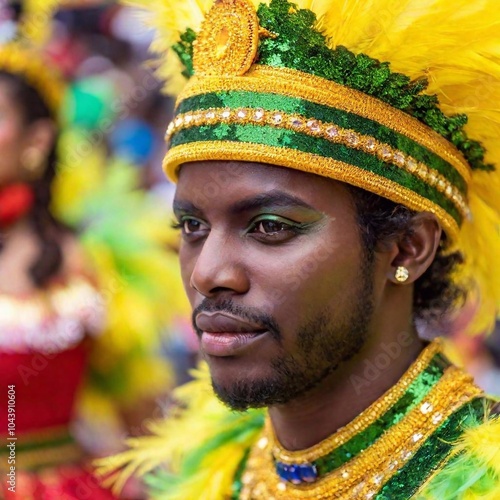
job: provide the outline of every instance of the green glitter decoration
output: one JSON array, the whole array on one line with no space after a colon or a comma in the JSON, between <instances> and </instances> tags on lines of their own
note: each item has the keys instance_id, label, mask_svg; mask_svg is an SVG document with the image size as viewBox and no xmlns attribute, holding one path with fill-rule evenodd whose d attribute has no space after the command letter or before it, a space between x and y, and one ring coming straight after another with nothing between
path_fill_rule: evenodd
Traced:
<instances>
[{"instance_id":1,"label":"green glitter decoration","mask_svg":"<svg viewBox=\"0 0 500 500\"><path fill-rule=\"evenodd\" d=\"M447 139L463 154L472 169L491 171L495 169L493 165L485 163L485 151L480 142L470 139L464 129L468 119L465 114L446 116L439 108L439 102L436 95L423 94L428 85L427 80L423 78L412 82L406 75L391 71L389 63L376 60L364 54L356 55L341 45L332 50L328 47L326 37L315 29L316 17L314 13L306 9L299 9L292 3L287 0L271 0L269 5L260 4L257 12L261 26L278 36L260 39L256 63L273 67L290 68L320 77L359 91L374 97L416 118ZM194 75L192 59L193 45L196 35L193 30L188 29L173 48L186 68L182 74L188 78Z\"/></svg>"},{"instance_id":2,"label":"green glitter decoration","mask_svg":"<svg viewBox=\"0 0 500 500\"><path fill-rule=\"evenodd\" d=\"M192 29L188 28L180 37L180 41L173 45L172 49L177 55L185 68L181 75L189 79L194 73L193 62L193 50L194 42L196 39L196 33Z\"/></svg>"},{"instance_id":3,"label":"green glitter decoration","mask_svg":"<svg viewBox=\"0 0 500 500\"><path fill-rule=\"evenodd\" d=\"M440 380L446 368L452 364L438 353L431 361L428 366L415 380L397 402L378 419L365 429L357 434L347 442L314 462L321 477L322 476L340 467L355 457L362 451L372 445L389 429L400 421L419 404Z\"/></svg>"}]
</instances>

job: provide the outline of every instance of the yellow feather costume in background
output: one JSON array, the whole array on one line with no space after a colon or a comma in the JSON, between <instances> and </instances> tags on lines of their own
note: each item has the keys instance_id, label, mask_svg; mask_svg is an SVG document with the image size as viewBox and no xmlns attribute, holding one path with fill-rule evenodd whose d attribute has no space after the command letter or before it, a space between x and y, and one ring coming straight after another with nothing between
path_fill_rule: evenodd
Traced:
<instances>
[{"instance_id":1,"label":"yellow feather costume in background","mask_svg":"<svg viewBox=\"0 0 500 500\"><path fill-rule=\"evenodd\" d=\"M80 240L90 262L107 313L105 331L94 342L90 364L90 375L79 399L78 414L88 422L120 432L122 412L167 392L173 383L169 362L160 354L162 343L176 326L175 322L188 316L187 300L183 294L176 253L177 235L173 230L168 214L159 214L155 204L139 186L138 172L134 166L109 159L101 146L90 146L82 131L66 130L59 137L57 174L53 183L52 212L58 219L79 232ZM67 85L57 68L45 58L44 49L52 32L52 18L55 11L66 3L60 0L24 0L20 3L21 15L10 40L0 46L0 69L23 78L40 94L52 113L54 121L58 121Z\"/></svg>"},{"instance_id":2,"label":"yellow feather costume in background","mask_svg":"<svg viewBox=\"0 0 500 500\"><path fill-rule=\"evenodd\" d=\"M26 0L23 4L23 12L14 37L11 41L0 45L0 68L14 74L21 75L36 89L41 93L56 118L65 92L66 85L57 68L49 64L51 70L47 72L47 64L42 49L49 39L51 31L51 21L54 13L60 4L60 0Z\"/></svg>"}]
</instances>

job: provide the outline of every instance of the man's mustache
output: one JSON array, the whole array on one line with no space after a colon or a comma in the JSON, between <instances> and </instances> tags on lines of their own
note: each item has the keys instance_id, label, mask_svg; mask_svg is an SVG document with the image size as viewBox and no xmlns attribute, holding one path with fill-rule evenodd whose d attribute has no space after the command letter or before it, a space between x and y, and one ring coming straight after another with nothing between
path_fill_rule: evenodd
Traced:
<instances>
[{"instance_id":1,"label":"man's mustache","mask_svg":"<svg viewBox=\"0 0 500 500\"><path fill-rule=\"evenodd\" d=\"M273 338L277 341L281 343L282 336L279 326L273 317L255 308L249 308L236 304L231 300L215 301L206 297L198 306L194 308L192 315L192 323L194 330L200 338L203 332L197 327L195 319L200 312L218 312L230 314L250 323L258 325L264 329L268 330Z\"/></svg>"}]
</instances>

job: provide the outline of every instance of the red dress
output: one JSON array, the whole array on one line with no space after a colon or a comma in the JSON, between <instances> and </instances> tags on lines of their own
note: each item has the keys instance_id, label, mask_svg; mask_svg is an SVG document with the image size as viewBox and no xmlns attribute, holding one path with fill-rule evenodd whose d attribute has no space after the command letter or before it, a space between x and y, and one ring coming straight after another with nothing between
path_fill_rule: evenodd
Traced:
<instances>
[{"instance_id":1,"label":"red dress","mask_svg":"<svg viewBox=\"0 0 500 500\"><path fill-rule=\"evenodd\" d=\"M88 346L85 336L98 328L101 306L100 297L88 283L80 280L69 285L59 286L36 296L22 299L0 296L0 386L2 390L0 397L0 437L2 444L0 453L1 491L7 500L60 500L89 499L102 500L115 498L111 493L100 485L82 451L71 435L70 427L77 395L85 374Z\"/></svg>"}]
</instances>

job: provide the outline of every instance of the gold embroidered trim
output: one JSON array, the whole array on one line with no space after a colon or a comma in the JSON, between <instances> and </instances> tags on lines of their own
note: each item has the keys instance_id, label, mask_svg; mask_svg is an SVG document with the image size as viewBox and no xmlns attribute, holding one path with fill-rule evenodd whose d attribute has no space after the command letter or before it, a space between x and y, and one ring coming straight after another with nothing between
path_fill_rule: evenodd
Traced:
<instances>
[{"instance_id":1,"label":"gold embroidered trim","mask_svg":"<svg viewBox=\"0 0 500 500\"><path fill-rule=\"evenodd\" d=\"M265 111L261 108L240 108L236 109L224 108L211 108L203 111L180 114L170 124L166 133L166 141L170 140L172 136L181 130L199 126L216 124L220 123L239 124L267 125L275 128L291 130L313 137L320 137L334 143L342 144L356 150L362 151L377 157L381 160L402 169L427 183L430 187L434 187L453 203L464 218L468 216L467 203L459 190L447 179L437 171L385 143L380 142L371 136L360 134L354 130L342 128L333 123L326 123L314 118L293 114L289 114L279 111Z\"/></svg>"},{"instance_id":2,"label":"gold embroidered trim","mask_svg":"<svg viewBox=\"0 0 500 500\"><path fill-rule=\"evenodd\" d=\"M426 397L424 402L416 407L398 423L385 432L383 436L372 445L343 466L311 484L297 486L280 480L274 469L271 444L262 438L251 452L246 470L242 477L243 488L240 500L259 499L339 499L368 499L374 497L382 488L414 454L447 418L461 406L482 394L481 390L472 384L472 378L457 367L450 367L445 372L442 378Z\"/></svg>"},{"instance_id":3,"label":"gold embroidered trim","mask_svg":"<svg viewBox=\"0 0 500 500\"><path fill-rule=\"evenodd\" d=\"M256 162L292 168L302 171L316 174L354 185L406 206L415 211L427 211L435 214L450 238L456 241L459 231L458 223L444 209L408 188L386 178L346 163L316 155L295 150L250 143L239 143L228 141L201 141L175 146L167 154L162 165L167 175L175 183L177 179L177 167L182 164L193 161L202 161L219 160Z\"/></svg>"},{"instance_id":4,"label":"gold embroidered trim","mask_svg":"<svg viewBox=\"0 0 500 500\"><path fill-rule=\"evenodd\" d=\"M254 65L244 76L234 77L192 77L184 88L177 100L177 104L190 97L211 92L237 90L257 92L266 92L304 99L319 104L337 108L375 121L405 136L430 150L450 163L463 177L468 185L471 180L471 169L461 152L442 136L415 118L371 96L316 76L290 69Z\"/></svg>"}]
</instances>

